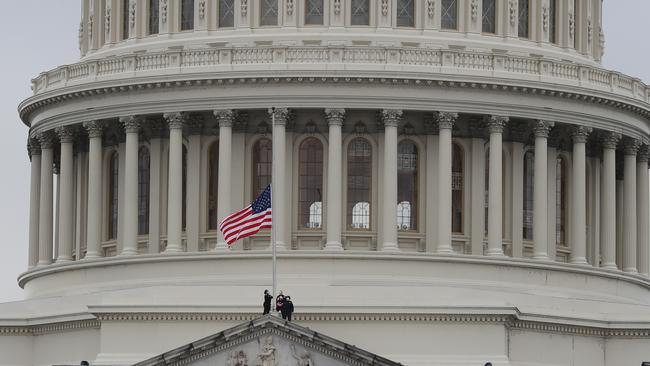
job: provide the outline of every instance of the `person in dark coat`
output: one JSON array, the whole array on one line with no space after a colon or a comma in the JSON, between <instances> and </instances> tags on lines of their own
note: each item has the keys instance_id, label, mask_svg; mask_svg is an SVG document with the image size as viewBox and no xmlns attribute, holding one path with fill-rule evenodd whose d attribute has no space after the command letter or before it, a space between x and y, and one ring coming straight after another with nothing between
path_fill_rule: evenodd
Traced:
<instances>
[{"instance_id":1,"label":"person in dark coat","mask_svg":"<svg viewBox=\"0 0 650 366\"><path fill-rule=\"evenodd\" d=\"M264 290L264 294L263 311L263 315L269 314L271 307L271 302L273 298L273 296L269 294L268 290Z\"/></svg>"},{"instance_id":2,"label":"person in dark coat","mask_svg":"<svg viewBox=\"0 0 650 366\"><path fill-rule=\"evenodd\" d=\"M283 305L284 301L284 296L281 290L276 298L276 311L281 313Z\"/></svg>"},{"instance_id":3,"label":"person in dark coat","mask_svg":"<svg viewBox=\"0 0 650 366\"><path fill-rule=\"evenodd\" d=\"M294 307L292 302L290 296L286 296L284 300L284 303L282 307L282 315L283 319L285 319L289 321L292 321L292 315L294 311Z\"/></svg>"}]
</instances>

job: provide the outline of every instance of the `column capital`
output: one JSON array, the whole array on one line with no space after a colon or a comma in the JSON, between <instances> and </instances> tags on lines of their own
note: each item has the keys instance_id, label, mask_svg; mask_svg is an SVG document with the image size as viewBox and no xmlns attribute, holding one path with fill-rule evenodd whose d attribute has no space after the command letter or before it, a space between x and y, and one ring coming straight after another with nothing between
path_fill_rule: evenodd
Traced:
<instances>
[{"instance_id":1,"label":"column capital","mask_svg":"<svg viewBox=\"0 0 650 366\"><path fill-rule=\"evenodd\" d=\"M399 109L382 109L381 112L381 118L382 122L385 127L398 127L403 115L403 111Z\"/></svg>"},{"instance_id":2,"label":"column capital","mask_svg":"<svg viewBox=\"0 0 650 366\"><path fill-rule=\"evenodd\" d=\"M646 144L642 144L639 149L637 155L637 161L640 162L648 163L650 160L650 146Z\"/></svg>"},{"instance_id":3,"label":"column capital","mask_svg":"<svg viewBox=\"0 0 650 366\"><path fill-rule=\"evenodd\" d=\"M57 136L58 136L61 143L72 143L74 139L74 131L72 127L68 126L61 126L56 128L55 127L55 132Z\"/></svg>"},{"instance_id":4,"label":"column capital","mask_svg":"<svg viewBox=\"0 0 650 366\"><path fill-rule=\"evenodd\" d=\"M27 144L28 152L30 156L39 155L41 154L41 148L40 143L37 138L29 138Z\"/></svg>"},{"instance_id":5,"label":"column capital","mask_svg":"<svg viewBox=\"0 0 650 366\"><path fill-rule=\"evenodd\" d=\"M503 133L504 128L507 122L508 124L509 120L509 117L503 116L497 116L493 115L486 118L486 122L487 128L490 134L495 133Z\"/></svg>"},{"instance_id":6,"label":"column capital","mask_svg":"<svg viewBox=\"0 0 650 366\"><path fill-rule=\"evenodd\" d=\"M606 132L602 137L602 142L603 148L608 149L616 149L617 146L622 137L622 135L618 133L612 132Z\"/></svg>"},{"instance_id":7,"label":"column capital","mask_svg":"<svg viewBox=\"0 0 650 366\"><path fill-rule=\"evenodd\" d=\"M188 128L188 132L190 136L197 135L201 135L203 131L204 121L204 117L201 115L193 115L195 116L192 116L187 120L186 124Z\"/></svg>"},{"instance_id":8,"label":"column capital","mask_svg":"<svg viewBox=\"0 0 650 366\"><path fill-rule=\"evenodd\" d=\"M54 141L54 136L51 131L41 131L37 136L37 138L40 144L41 149L50 149L53 147Z\"/></svg>"},{"instance_id":9,"label":"column capital","mask_svg":"<svg viewBox=\"0 0 650 366\"><path fill-rule=\"evenodd\" d=\"M170 113L166 113L162 116L166 120L170 130L175 129L182 129L184 124L187 120L187 114L183 112L172 112Z\"/></svg>"},{"instance_id":10,"label":"column capital","mask_svg":"<svg viewBox=\"0 0 650 366\"><path fill-rule=\"evenodd\" d=\"M231 109L223 109L219 110L213 110L213 113L218 123L219 127L232 127L234 123L236 116L236 112Z\"/></svg>"},{"instance_id":11,"label":"column capital","mask_svg":"<svg viewBox=\"0 0 650 366\"><path fill-rule=\"evenodd\" d=\"M459 116L458 113L448 112L438 112L434 113L434 117L437 122L439 130L446 129L452 129L454 124Z\"/></svg>"},{"instance_id":12,"label":"column capital","mask_svg":"<svg viewBox=\"0 0 650 366\"><path fill-rule=\"evenodd\" d=\"M124 129L126 133L137 133L139 130L140 126L142 122L142 118L138 116L135 116L131 115L133 116L128 116L120 117L119 119L120 123L124 126Z\"/></svg>"},{"instance_id":13,"label":"column capital","mask_svg":"<svg viewBox=\"0 0 650 366\"><path fill-rule=\"evenodd\" d=\"M329 108L324 110L324 113L326 117L329 126L335 125L338 126L342 126L344 122L346 113L345 109L331 109Z\"/></svg>"},{"instance_id":14,"label":"column capital","mask_svg":"<svg viewBox=\"0 0 650 366\"><path fill-rule=\"evenodd\" d=\"M537 120L533 128L535 136L536 137L548 138L549 136L550 131L554 126L554 122L545 120Z\"/></svg>"},{"instance_id":15,"label":"column capital","mask_svg":"<svg viewBox=\"0 0 650 366\"><path fill-rule=\"evenodd\" d=\"M641 145L641 141L637 139L629 137L624 139L624 149L625 155L631 155L636 156L637 153Z\"/></svg>"},{"instance_id":16,"label":"column capital","mask_svg":"<svg viewBox=\"0 0 650 366\"><path fill-rule=\"evenodd\" d=\"M290 110L287 108L270 108L269 107L268 112L271 117L271 118L275 117L275 124L278 125L284 125L286 126L288 122L290 114Z\"/></svg>"},{"instance_id":17,"label":"column capital","mask_svg":"<svg viewBox=\"0 0 650 366\"><path fill-rule=\"evenodd\" d=\"M574 126L571 131L571 137L574 143L586 143L587 140L589 135L592 131L593 129L589 127L583 126Z\"/></svg>"},{"instance_id":18,"label":"column capital","mask_svg":"<svg viewBox=\"0 0 650 366\"><path fill-rule=\"evenodd\" d=\"M92 121L88 121L83 123L83 127L87 130L89 137L90 138L95 138L102 137L103 131L105 127L105 125L102 121L94 120Z\"/></svg>"}]
</instances>

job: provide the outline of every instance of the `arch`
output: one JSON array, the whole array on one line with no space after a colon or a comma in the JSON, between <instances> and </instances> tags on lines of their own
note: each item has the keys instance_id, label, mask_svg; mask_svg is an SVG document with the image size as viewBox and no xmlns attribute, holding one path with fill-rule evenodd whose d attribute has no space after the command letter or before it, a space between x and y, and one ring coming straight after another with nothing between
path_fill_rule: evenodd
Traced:
<instances>
[{"instance_id":1,"label":"arch","mask_svg":"<svg viewBox=\"0 0 650 366\"><path fill-rule=\"evenodd\" d=\"M482 5L482 32L487 33L496 33L496 0L483 0Z\"/></svg>"},{"instance_id":2,"label":"arch","mask_svg":"<svg viewBox=\"0 0 650 366\"><path fill-rule=\"evenodd\" d=\"M219 145L219 141L215 141L210 144L208 151L208 230L218 230L218 213L217 209L218 205L218 191Z\"/></svg>"},{"instance_id":3,"label":"arch","mask_svg":"<svg viewBox=\"0 0 650 366\"><path fill-rule=\"evenodd\" d=\"M556 159L556 173L555 202L556 208L555 229L556 236L555 241L556 245L564 246L568 246L567 235L567 228L568 207L567 203L568 195L568 167L566 157L559 155Z\"/></svg>"},{"instance_id":4,"label":"arch","mask_svg":"<svg viewBox=\"0 0 650 366\"><path fill-rule=\"evenodd\" d=\"M397 220L398 230L417 230L418 214L419 185L418 182L419 172L418 149L416 143L410 140L404 140L398 143L398 185Z\"/></svg>"},{"instance_id":5,"label":"arch","mask_svg":"<svg viewBox=\"0 0 650 366\"><path fill-rule=\"evenodd\" d=\"M190 30L194 30L194 0L181 0L180 19L180 23L181 31Z\"/></svg>"},{"instance_id":6,"label":"arch","mask_svg":"<svg viewBox=\"0 0 650 366\"><path fill-rule=\"evenodd\" d=\"M533 240L533 224L534 180L534 150L529 150L524 153L523 175L524 173L523 182L523 215L522 213L523 220L522 225L523 231L523 240Z\"/></svg>"},{"instance_id":7,"label":"arch","mask_svg":"<svg viewBox=\"0 0 650 366\"><path fill-rule=\"evenodd\" d=\"M462 234L464 231L464 209L463 211L464 201L463 197L464 193L464 152L462 147L458 142L452 142L452 213L451 211L452 218L452 233Z\"/></svg>"},{"instance_id":8,"label":"arch","mask_svg":"<svg viewBox=\"0 0 650 366\"><path fill-rule=\"evenodd\" d=\"M159 34L159 6L160 0L148 0L148 9L149 13L148 22L148 35Z\"/></svg>"},{"instance_id":9,"label":"arch","mask_svg":"<svg viewBox=\"0 0 650 366\"><path fill-rule=\"evenodd\" d=\"M323 165L324 151L322 142L318 139L314 137L308 137L300 143L298 155L298 221L299 228L304 229L304 228L317 229L322 228L323 175ZM319 205L314 206L317 202Z\"/></svg>"},{"instance_id":10,"label":"arch","mask_svg":"<svg viewBox=\"0 0 650 366\"><path fill-rule=\"evenodd\" d=\"M149 149L145 146L140 146L138 154L138 235L145 235L149 233L149 220L150 198L149 196L150 192L150 154Z\"/></svg>"},{"instance_id":11,"label":"arch","mask_svg":"<svg viewBox=\"0 0 650 366\"><path fill-rule=\"evenodd\" d=\"M107 224L107 239L112 240L117 239L118 232L118 214L119 194L118 190L119 184L119 153L115 151L110 154L108 165L108 210L107 215L108 219Z\"/></svg>"},{"instance_id":12,"label":"arch","mask_svg":"<svg viewBox=\"0 0 650 366\"><path fill-rule=\"evenodd\" d=\"M271 183L272 173L272 141L266 137L258 139L253 145L252 154L252 195L253 199L259 195Z\"/></svg>"},{"instance_id":13,"label":"arch","mask_svg":"<svg viewBox=\"0 0 650 366\"><path fill-rule=\"evenodd\" d=\"M366 138L361 137L357 137L350 141L347 147L347 225L349 229L371 230L371 199L372 177L372 147L370 143Z\"/></svg>"}]
</instances>

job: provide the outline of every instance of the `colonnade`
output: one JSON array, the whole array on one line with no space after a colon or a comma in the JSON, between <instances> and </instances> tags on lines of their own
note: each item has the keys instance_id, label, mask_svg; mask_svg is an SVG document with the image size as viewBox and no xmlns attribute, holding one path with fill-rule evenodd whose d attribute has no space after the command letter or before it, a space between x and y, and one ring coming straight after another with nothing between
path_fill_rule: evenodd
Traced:
<instances>
[{"instance_id":1,"label":"colonnade","mask_svg":"<svg viewBox=\"0 0 650 366\"><path fill-rule=\"evenodd\" d=\"M616 270L616 149L622 144L624 157L623 261L620 269L626 272L648 274L649 233L648 180L648 146L635 139L612 132L601 131L602 148L600 234L601 268ZM31 174L29 236L29 267L40 267L52 264L53 258L53 164L55 139L60 142L60 179L57 264L73 260L73 128L65 125L54 130L41 132L30 140ZM426 228L435 227L435 253L453 255L451 219L452 205L452 130L459 117L457 113L435 112L434 117L438 132L427 152L428 158L437 155L436 159L427 159L427 166L438 165L433 175L429 175L424 194L436 197L435 204L427 204L427 221L436 221ZM342 138L346 109L324 109L325 119L328 125L328 167L326 198L326 232L325 251L340 251L344 249L340 216L342 211ZM182 252L182 210L183 128L187 123L188 114L179 112L163 114L169 130L169 149L167 195L167 245L164 253ZM593 129L583 126L571 126L572 151L571 264L587 266L586 142ZM138 255L138 139L144 119L137 116L119 118L125 132L124 188L121 256ZM549 261L548 213L548 137L555 123L538 119L533 125L534 147L533 260ZM487 256L503 257L502 212L502 154L503 132L510 118L503 116L487 116L485 122L489 136L489 167ZM102 140L104 124L100 121L90 121L83 124L88 136L88 201L85 260L102 257ZM214 110L219 129L218 200L217 215L220 220L240 207L230 207L228 198L231 190L229 175L232 165L232 127L237 114L232 110ZM403 110L380 110L384 144L382 201L397 202L398 128L402 122ZM274 187L284 187L286 174L286 128L290 113L286 107L268 111L273 118L273 159L276 172ZM277 249L287 249L292 241L286 223L290 216L286 189L274 189L273 205ZM399 252L395 206L384 203L381 214L383 227L382 241L378 251ZM188 217L187 231L198 235L197 218ZM228 250L223 238L219 233L215 250ZM198 202L187 202L191 206L198 212ZM198 163L189 171L198 173Z\"/></svg>"}]
</instances>

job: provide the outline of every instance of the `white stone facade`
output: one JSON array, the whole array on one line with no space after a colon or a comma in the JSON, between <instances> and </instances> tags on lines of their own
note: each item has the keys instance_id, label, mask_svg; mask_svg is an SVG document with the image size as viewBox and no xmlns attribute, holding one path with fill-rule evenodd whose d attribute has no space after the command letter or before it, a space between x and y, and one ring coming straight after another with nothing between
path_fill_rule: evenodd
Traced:
<instances>
[{"instance_id":1,"label":"white stone facade","mask_svg":"<svg viewBox=\"0 0 650 366\"><path fill-rule=\"evenodd\" d=\"M32 81L34 95L19 105L21 119L30 127L28 141L31 165L29 264L17 281L25 289L26 301L0 305L0 365L74 364L83 358L104 366L132 364L257 317L263 289L271 285L270 237L267 231L228 247L216 229L217 221L248 204L270 177L270 156L279 174L274 186L274 221L279 259L279 284L297 303L296 322L405 365L477 365L490 361L495 365L634 365L650 359L650 251L648 172L650 136L650 87L634 78L600 68L604 41L600 0L314 0L83 0L80 34L81 61L42 73Z\"/></svg>"}]
</instances>

